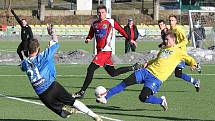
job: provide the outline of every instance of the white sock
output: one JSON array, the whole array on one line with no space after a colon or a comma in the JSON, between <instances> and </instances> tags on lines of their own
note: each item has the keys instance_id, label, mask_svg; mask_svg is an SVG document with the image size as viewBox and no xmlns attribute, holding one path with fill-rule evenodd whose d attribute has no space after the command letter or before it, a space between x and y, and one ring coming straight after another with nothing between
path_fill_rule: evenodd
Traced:
<instances>
[{"instance_id":1,"label":"white sock","mask_svg":"<svg viewBox=\"0 0 215 121\"><path fill-rule=\"evenodd\" d=\"M84 104L81 102L77 100L76 99L73 105L75 108L84 113L85 113L90 116L94 118L98 117L97 116L97 114L96 114L91 110Z\"/></svg>"}]
</instances>

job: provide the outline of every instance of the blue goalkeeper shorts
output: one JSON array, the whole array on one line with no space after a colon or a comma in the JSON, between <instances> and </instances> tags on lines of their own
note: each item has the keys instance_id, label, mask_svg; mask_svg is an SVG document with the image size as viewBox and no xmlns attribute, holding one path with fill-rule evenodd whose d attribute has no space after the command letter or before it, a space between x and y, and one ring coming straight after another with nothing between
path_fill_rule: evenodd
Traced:
<instances>
[{"instance_id":1,"label":"blue goalkeeper shorts","mask_svg":"<svg viewBox=\"0 0 215 121\"><path fill-rule=\"evenodd\" d=\"M145 83L144 84L144 86L150 88L152 90L153 94L154 94L159 91L160 87L161 87L162 81L161 81L147 70L148 69L142 68L140 69L136 71L135 70L136 83L139 84Z\"/></svg>"}]
</instances>

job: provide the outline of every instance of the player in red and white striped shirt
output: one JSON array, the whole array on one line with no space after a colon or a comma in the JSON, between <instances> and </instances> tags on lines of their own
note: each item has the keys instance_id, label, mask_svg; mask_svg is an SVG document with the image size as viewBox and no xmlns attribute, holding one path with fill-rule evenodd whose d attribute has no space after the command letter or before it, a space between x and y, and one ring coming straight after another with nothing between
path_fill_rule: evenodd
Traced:
<instances>
[{"instance_id":1,"label":"player in red and white striped shirt","mask_svg":"<svg viewBox=\"0 0 215 121\"><path fill-rule=\"evenodd\" d=\"M96 70L100 67L104 67L108 74L113 77L116 76L117 76L123 73L137 69L140 65L137 63L132 66L125 67L121 67L117 69L115 69L112 61L112 48L111 44L113 35L113 29L115 29L122 35L127 39L129 39L127 34L124 30L119 24L118 22L112 19L110 19L106 18L107 10L105 6L103 5L101 5L97 7L97 11L98 19L92 23L89 33L85 41L85 43L88 43L95 35L96 40L96 44L97 54L89 66L87 70L87 74L83 85L80 91L73 94L73 97L78 98L83 98L86 90L90 84L92 80L95 69ZM130 42L136 44L135 40Z\"/></svg>"}]
</instances>

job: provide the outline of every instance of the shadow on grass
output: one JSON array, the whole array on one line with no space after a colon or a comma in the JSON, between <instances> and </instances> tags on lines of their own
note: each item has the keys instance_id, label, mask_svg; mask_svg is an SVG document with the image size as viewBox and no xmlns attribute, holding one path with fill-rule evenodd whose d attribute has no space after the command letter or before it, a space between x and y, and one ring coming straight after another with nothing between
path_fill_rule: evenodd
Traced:
<instances>
[{"instance_id":1,"label":"shadow on grass","mask_svg":"<svg viewBox=\"0 0 215 121\"><path fill-rule=\"evenodd\" d=\"M202 119L198 119L192 118L194 119L190 118L180 118L176 117L162 116L154 116L140 115L130 114L116 113L106 113L108 112L102 113L100 111L100 114L108 114L113 115L128 116L136 117L145 118L150 118L152 120L161 119L173 121L210 121L215 121L215 120L207 120L203 119L203 120Z\"/></svg>"},{"instance_id":2,"label":"shadow on grass","mask_svg":"<svg viewBox=\"0 0 215 121\"><path fill-rule=\"evenodd\" d=\"M26 119L0 119L0 121L56 121L54 120L40 120L42 119L38 120Z\"/></svg>"},{"instance_id":3,"label":"shadow on grass","mask_svg":"<svg viewBox=\"0 0 215 121\"><path fill-rule=\"evenodd\" d=\"M105 106L93 105L87 105L89 108L94 109L110 110L111 111L162 111L160 110L156 110L146 109L140 108L142 109L124 109L120 107L116 106L112 106L108 105L110 106L107 106L103 105Z\"/></svg>"}]
</instances>

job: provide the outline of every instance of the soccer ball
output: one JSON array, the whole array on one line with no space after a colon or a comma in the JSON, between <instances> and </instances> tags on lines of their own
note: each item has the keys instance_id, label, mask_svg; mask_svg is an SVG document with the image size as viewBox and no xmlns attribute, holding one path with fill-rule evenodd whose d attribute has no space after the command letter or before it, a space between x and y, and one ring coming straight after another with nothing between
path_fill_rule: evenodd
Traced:
<instances>
[{"instance_id":1,"label":"soccer ball","mask_svg":"<svg viewBox=\"0 0 215 121\"><path fill-rule=\"evenodd\" d=\"M95 95L97 98L104 97L107 95L107 91L105 87L101 86L97 86L99 87L96 87L95 91Z\"/></svg>"}]
</instances>

